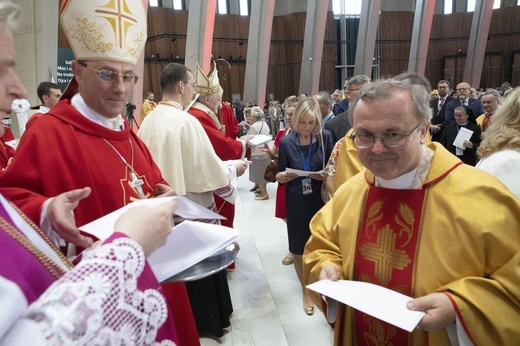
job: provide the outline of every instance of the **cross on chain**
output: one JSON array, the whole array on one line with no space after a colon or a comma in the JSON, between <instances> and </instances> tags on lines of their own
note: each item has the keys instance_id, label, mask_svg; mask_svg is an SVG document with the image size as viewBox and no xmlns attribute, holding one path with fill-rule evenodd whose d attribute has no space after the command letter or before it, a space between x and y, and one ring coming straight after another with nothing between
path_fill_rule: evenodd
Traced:
<instances>
[{"instance_id":1,"label":"cross on chain","mask_svg":"<svg viewBox=\"0 0 520 346\"><path fill-rule=\"evenodd\" d=\"M141 186L145 185L144 184L143 180L138 178L135 172L131 172L131 175L132 179L129 183L132 188L136 191L139 196L140 199L144 199L146 198L144 194L144 192Z\"/></svg>"},{"instance_id":2,"label":"cross on chain","mask_svg":"<svg viewBox=\"0 0 520 346\"><path fill-rule=\"evenodd\" d=\"M395 248L396 239L396 235L387 224L387 226L378 232L377 241L376 243L366 243L361 246L360 250L365 259L375 263L375 268L374 273L376 278L384 285L385 285L392 280L392 269L403 269L412 262L404 250L400 250Z\"/></svg>"},{"instance_id":3,"label":"cross on chain","mask_svg":"<svg viewBox=\"0 0 520 346\"><path fill-rule=\"evenodd\" d=\"M137 23L137 21L126 5L126 0L116 0L110 2L114 5L111 10L108 5L104 7L110 9L104 10L95 10L96 13L104 14L106 16L102 16L110 22L117 21L118 30L114 29L116 36L119 36L119 47L122 48L123 46L123 27L125 24L125 22L130 22ZM123 13L122 6L128 14Z\"/></svg>"}]
</instances>

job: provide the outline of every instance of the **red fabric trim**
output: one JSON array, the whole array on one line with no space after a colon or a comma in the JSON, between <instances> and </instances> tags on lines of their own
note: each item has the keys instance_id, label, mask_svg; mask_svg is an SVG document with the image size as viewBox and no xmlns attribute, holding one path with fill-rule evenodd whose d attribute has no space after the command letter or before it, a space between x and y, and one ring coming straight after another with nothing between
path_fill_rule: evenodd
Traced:
<instances>
[{"instance_id":1,"label":"red fabric trim","mask_svg":"<svg viewBox=\"0 0 520 346\"><path fill-rule=\"evenodd\" d=\"M439 292L445 294L450 300L457 316L459 319L463 328L467 335L470 339L474 345L478 345L477 344L470 334L467 326L464 322L463 316L462 315L455 301L451 295L447 292Z\"/></svg>"}]
</instances>

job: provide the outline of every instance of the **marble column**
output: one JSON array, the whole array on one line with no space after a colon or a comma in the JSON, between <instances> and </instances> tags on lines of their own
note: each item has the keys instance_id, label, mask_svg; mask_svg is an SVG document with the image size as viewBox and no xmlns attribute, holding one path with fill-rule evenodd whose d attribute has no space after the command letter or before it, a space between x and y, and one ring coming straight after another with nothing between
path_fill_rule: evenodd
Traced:
<instances>
[{"instance_id":1,"label":"marble column","mask_svg":"<svg viewBox=\"0 0 520 346\"><path fill-rule=\"evenodd\" d=\"M211 66L211 58L216 8L216 0L190 0L189 4L187 34L185 60L185 65L194 72L197 61L205 74L209 73Z\"/></svg>"},{"instance_id":2,"label":"marble column","mask_svg":"<svg viewBox=\"0 0 520 346\"><path fill-rule=\"evenodd\" d=\"M464 72L464 81L466 81L473 87L477 88L480 86L480 82L487 43L490 25L493 9L494 0L485 0L481 1L476 1L475 10L473 14L472 24L470 34Z\"/></svg>"},{"instance_id":3,"label":"marble column","mask_svg":"<svg viewBox=\"0 0 520 346\"><path fill-rule=\"evenodd\" d=\"M248 44L243 98L244 102L249 102L253 101L263 108L263 103L266 99L266 90L269 56L275 0L261 0L252 7L251 11L248 40Z\"/></svg>"},{"instance_id":4,"label":"marble column","mask_svg":"<svg viewBox=\"0 0 520 346\"><path fill-rule=\"evenodd\" d=\"M415 9L412 37L408 68L408 72L415 72L424 75L426 66L428 48L436 0L425 0L416 2Z\"/></svg>"},{"instance_id":5,"label":"marble column","mask_svg":"<svg viewBox=\"0 0 520 346\"><path fill-rule=\"evenodd\" d=\"M356 51L355 65L354 70L354 75L364 74L370 76L372 75L372 70L374 55L375 43L379 20L381 4L381 0L364 0L362 4Z\"/></svg>"},{"instance_id":6,"label":"marble column","mask_svg":"<svg viewBox=\"0 0 520 346\"><path fill-rule=\"evenodd\" d=\"M316 94L319 90L320 75L323 51L325 33L329 4L328 0L319 1L317 0L309 0L307 6L304 40L304 45L302 55L302 61L300 77L299 93L306 93L310 95Z\"/></svg>"}]
</instances>

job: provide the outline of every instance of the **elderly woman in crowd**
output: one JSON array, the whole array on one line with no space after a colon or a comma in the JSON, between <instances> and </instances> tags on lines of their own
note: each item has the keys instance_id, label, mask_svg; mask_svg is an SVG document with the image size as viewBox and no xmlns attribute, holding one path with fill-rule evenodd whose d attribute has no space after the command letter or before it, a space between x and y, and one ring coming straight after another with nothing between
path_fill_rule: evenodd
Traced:
<instances>
[{"instance_id":1,"label":"elderly woman in crowd","mask_svg":"<svg viewBox=\"0 0 520 346\"><path fill-rule=\"evenodd\" d=\"M265 200L270 199L266 188L267 182L264 178L265 171L271 160L268 155L256 146L251 148L251 164L249 170L249 180L255 184L256 189L255 194L255 200ZM259 107L245 108L245 115L250 127L248 134L253 135L261 134L265 135L269 135L269 128L267 124L264 120L264 111Z\"/></svg>"},{"instance_id":2,"label":"elderly woman in crowd","mask_svg":"<svg viewBox=\"0 0 520 346\"><path fill-rule=\"evenodd\" d=\"M481 140L481 131L479 126L477 125L475 115L472 109L467 106L458 106L454 111L455 122L448 125L443 131L440 139L440 143L453 154L460 158L464 163L473 166L476 164L476 152ZM461 128L465 128L474 132L469 140L464 140L462 144L463 148L456 147L453 144Z\"/></svg>"},{"instance_id":3,"label":"elderly woman in crowd","mask_svg":"<svg viewBox=\"0 0 520 346\"><path fill-rule=\"evenodd\" d=\"M280 145L280 140L285 136L289 134L292 130L292 118L296 108L297 103L290 103L285 109L285 121L286 127L278 131L276 135L273 147L269 148L267 143L262 150L268 154L271 160L278 158L279 149ZM285 188L285 184L278 184L277 189L276 195L275 210L275 217L280 218L286 223ZM283 258L282 263L284 265L290 265L294 263L294 255L290 252Z\"/></svg>"},{"instance_id":4,"label":"elderly woman in crowd","mask_svg":"<svg viewBox=\"0 0 520 346\"><path fill-rule=\"evenodd\" d=\"M482 135L483 139L481 144L477 151L478 158L481 158L476 167L485 171L495 176L501 181L520 199L520 181L519 177L520 167L520 88L516 88L510 93L511 97L507 98L503 106L499 108L493 117L493 120L487 129Z\"/></svg>"},{"instance_id":5,"label":"elderly woman in crowd","mask_svg":"<svg viewBox=\"0 0 520 346\"><path fill-rule=\"evenodd\" d=\"M293 131L280 140L278 171L276 178L280 184L286 184L286 207L289 242L289 250L294 256L294 264L297 275L302 287L304 312L311 316L314 312L314 305L303 283L302 262L303 251L306 243L310 236L309 223L314 214L324 205L321 195L321 186L325 178L323 171L324 165L331 153L333 146L331 133L326 130L321 131L321 113L317 101L313 98L307 98L298 102L292 121ZM306 176L299 176L294 173L287 173L287 168L320 173L310 173Z\"/></svg>"}]
</instances>

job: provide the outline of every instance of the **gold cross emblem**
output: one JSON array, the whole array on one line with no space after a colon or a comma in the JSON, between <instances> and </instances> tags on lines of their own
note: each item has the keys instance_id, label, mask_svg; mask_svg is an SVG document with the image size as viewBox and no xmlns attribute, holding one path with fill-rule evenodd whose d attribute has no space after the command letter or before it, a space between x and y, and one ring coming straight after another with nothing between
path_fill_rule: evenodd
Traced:
<instances>
[{"instance_id":1,"label":"gold cross emblem","mask_svg":"<svg viewBox=\"0 0 520 346\"><path fill-rule=\"evenodd\" d=\"M135 17L131 12L126 4L126 0L111 0L104 6L105 10L99 9L94 12L104 15L102 17L106 19L111 25L114 30L115 36L118 37L119 47L122 48L123 46L124 37L128 28L132 26L137 21Z\"/></svg>"},{"instance_id":2,"label":"gold cross emblem","mask_svg":"<svg viewBox=\"0 0 520 346\"><path fill-rule=\"evenodd\" d=\"M411 260L404 250L396 249L396 235L388 224L383 229L379 230L376 243L364 243L359 250L366 260L374 262L375 266L374 274L377 279L384 285L391 281L393 268L402 270L407 267L407 265L411 263Z\"/></svg>"}]
</instances>

